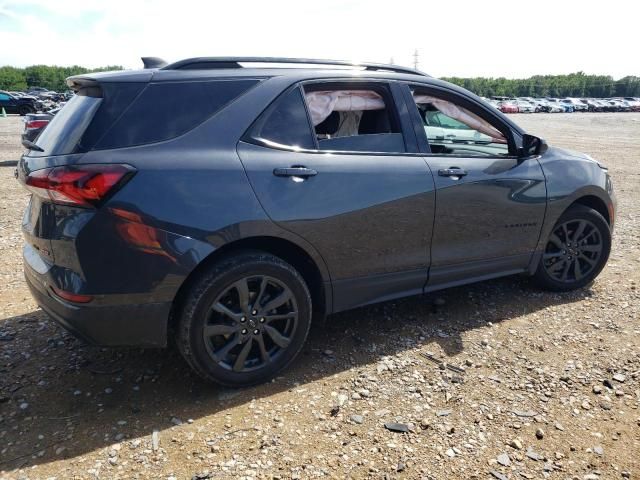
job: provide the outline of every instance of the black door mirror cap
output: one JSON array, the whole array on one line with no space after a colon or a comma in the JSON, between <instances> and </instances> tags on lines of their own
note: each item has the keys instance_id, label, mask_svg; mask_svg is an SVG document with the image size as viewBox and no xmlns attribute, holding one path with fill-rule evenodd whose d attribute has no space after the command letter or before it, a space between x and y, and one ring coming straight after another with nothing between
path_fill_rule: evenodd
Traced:
<instances>
[{"instance_id":1,"label":"black door mirror cap","mask_svg":"<svg viewBox=\"0 0 640 480\"><path fill-rule=\"evenodd\" d=\"M522 138L522 146L519 150L519 157L525 157L536 156L544 154L548 150L548 145L544 139L528 134L524 134Z\"/></svg>"}]
</instances>

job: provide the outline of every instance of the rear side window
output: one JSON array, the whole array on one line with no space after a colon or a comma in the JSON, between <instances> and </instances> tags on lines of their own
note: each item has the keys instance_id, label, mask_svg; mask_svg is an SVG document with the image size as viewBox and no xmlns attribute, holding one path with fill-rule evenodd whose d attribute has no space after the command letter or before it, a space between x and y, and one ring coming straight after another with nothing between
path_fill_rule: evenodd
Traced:
<instances>
[{"instance_id":1,"label":"rear side window","mask_svg":"<svg viewBox=\"0 0 640 480\"><path fill-rule=\"evenodd\" d=\"M384 84L373 84L355 88L345 85L336 85L318 84L305 86L305 98L320 150L362 152L401 153L406 151L395 106L389 91Z\"/></svg>"},{"instance_id":2,"label":"rear side window","mask_svg":"<svg viewBox=\"0 0 640 480\"><path fill-rule=\"evenodd\" d=\"M113 149L162 141L177 137L196 127L257 83L256 79L239 80L235 79L200 82L173 82L149 84L95 145L94 149Z\"/></svg>"},{"instance_id":3,"label":"rear side window","mask_svg":"<svg viewBox=\"0 0 640 480\"><path fill-rule=\"evenodd\" d=\"M250 137L260 141L264 141L294 148L309 149L315 149L314 143L302 96L299 88L295 88L277 99L258 120L250 132Z\"/></svg>"}]
</instances>

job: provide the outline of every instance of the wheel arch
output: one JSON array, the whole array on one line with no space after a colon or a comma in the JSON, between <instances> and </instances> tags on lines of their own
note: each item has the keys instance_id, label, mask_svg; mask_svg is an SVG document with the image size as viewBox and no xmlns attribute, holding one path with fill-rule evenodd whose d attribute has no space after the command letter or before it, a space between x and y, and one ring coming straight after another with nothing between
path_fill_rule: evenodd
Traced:
<instances>
[{"instance_id":1,"label":"wheel arch","mask_svg":"<svg viewBox=\"0 0 640 480\"><path fill-rule=\"evenodd\" d=\"M575 193L573 197L567 198L549 205L547 213L536 249L533 253L527 270L530 275L533 275L537 268L546 244L546 240L559 218L568 210L575 205L579 205L594 209L603 216L612 231L613 229L615 202L612 198L607 196L605 191L599 187L589 186Z\"/></svg>"},{"instance_id":2,"label":"wheel arch","mask_svg":"<svg viewBox=\"0 0 640 480\"><path fill-rule=\"evenodd\" d=\"M168 331L169 337L173 335L180 310L187 293L197 278L212 265L222 259L239 252L252 250L269 253L282 259L294 267L302 276L307 284L311 295L314 313L324 315L331 312L332 304L332 290L326 267L315 260L312 255L302 247L290 240L273 236L255 236L240 239L229 242L216 249L206 257L193 269L182 283L174 298L169 319Z\"/></svg>"},{"instance_id":3,"label":"wheel arch","mask_svg":"<svg viewBox=\"0 0 640 480\"><path fill-rule=\"evenodd\" d=\"M575 205L582 205L591 208L595 210L603 216L611 228L611 216L607 204L604 200L599 197L595 195L586 195L578 198L571 203L565 210L565 211Z\"/></svg>"}]
</instances>

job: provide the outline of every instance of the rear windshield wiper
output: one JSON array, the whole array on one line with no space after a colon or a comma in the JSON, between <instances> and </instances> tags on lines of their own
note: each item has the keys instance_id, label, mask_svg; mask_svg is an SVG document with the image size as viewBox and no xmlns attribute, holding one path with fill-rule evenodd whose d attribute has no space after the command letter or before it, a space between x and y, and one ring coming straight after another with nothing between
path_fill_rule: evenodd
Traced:
<instances>
[{"instance_id":1,"label":"rear windshield wiper","mask_svg":"<svg viewBox=\"0 0 640 480\"><path fill-rule=\"evenodd\" d=\"M44 152L44 149L37 145L31 141L24 139L22 139L22 145L26 148L30 150L32 150L40 152Z\"/></svg>"}]
</instances>

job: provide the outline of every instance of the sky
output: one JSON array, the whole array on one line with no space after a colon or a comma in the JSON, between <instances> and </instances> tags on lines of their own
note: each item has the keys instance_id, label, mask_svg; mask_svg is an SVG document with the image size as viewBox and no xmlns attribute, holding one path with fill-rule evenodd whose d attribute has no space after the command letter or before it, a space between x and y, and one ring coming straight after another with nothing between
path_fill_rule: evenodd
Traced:
<instances>
[{"instance_id":1,"label":"sky","mask_svg":"<svg viewBox=\"0 0 640 480\"><path fill-rule=\"evenodd\" d=\"M418 51L418 68L434 76L483 76L521 78L536 74L558 74L576 72L611 75L616 79L628 75L640 75L639 35L640 5L639 0L534 0L453 0L445 1L313 0L250 0L199 1L193 0L110 0L81 2L77 0L0 0L0 65L26 66L34 64L98 66L122 65L126 68L141 68L140 56L156 56L172 61L197 56L276 56L369 61L414 66L414 52Z\"/></svg>"}]
</instances>

